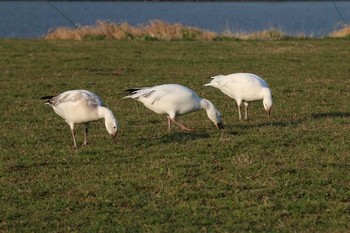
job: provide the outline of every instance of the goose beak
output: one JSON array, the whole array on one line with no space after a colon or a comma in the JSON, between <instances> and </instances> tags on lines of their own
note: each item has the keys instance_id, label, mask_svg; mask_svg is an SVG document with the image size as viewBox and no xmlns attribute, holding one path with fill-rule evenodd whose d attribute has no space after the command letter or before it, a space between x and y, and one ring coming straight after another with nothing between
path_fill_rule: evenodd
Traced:
<instances>
[{"instance_id":1,"label":"goose beak","mask_svg":"<svg viewBox=\"0 0 350 233\"><path fill-rule=\"evenodd\" d=\"M220 130L224 129L224 127L222 123L223 122L220 122L216 124L216 127Z\"/></svg>"},{"instance_id":2,"label":"goose beak","mask_svg":"<svg viewBox=\"0 0 350 233\"><path fill-rule=\"evenodd\" d=\"M268 111L268 118L272 117L271 116L271 107Z\"/></svg>"},{"instance_id":3,"label":"goose beak","mask_svg":"<svg viewBox=\"0 0 350 233\"><path fill-rule=\"evenodd\" d=\"M113 133L115 134L111 134L112 140L113 138L114 143L117 143L118 139L117 132Z\"/></svg>"}]
</instances>

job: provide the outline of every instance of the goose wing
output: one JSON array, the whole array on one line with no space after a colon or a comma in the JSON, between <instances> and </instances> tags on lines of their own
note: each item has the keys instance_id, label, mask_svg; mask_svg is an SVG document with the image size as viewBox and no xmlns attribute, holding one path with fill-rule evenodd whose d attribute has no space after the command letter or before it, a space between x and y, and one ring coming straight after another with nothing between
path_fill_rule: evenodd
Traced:
<instances>
[{"instance_id":1,"label":"goose wing","mask_svg":"<svg viewBox=\"0 0 350 233\"><path fill-rule=\"evenodd\" d=\"M262 79L258 76L253 74L247 73L233 73L235 74L225 75L221 75L212 77L213 80L209 84L209 85L217 87L221 87L225 86L230 87L236 87L240 86L242 87L257 86L268 87L267 83Z\"/></svg>"},{"instance_id":2,"label":"goose wing","mask_svg":"<svg viewBox=\"0 0 350 233\"><path fill-rule=\"evenodd\" d=\"M93 107L102 106L103 102L100 97L93 93L85 90L70 90L72 91L67 91L57 95L53 96L45 96L40 98L43 99L47 99L46 103L52 105L52 106L56 106L63 103L72 103L76 102L81 101L85 102L87 106Z\"/></svg>"},{"instance_id":3,"label":"goose wing","mask_svg":"<svg viewBox=\"0 0 350 233\"><path fill-rule=\"evenodd\" d=\"M126 98L132 98L140 101L141 102L147 102L153 105L156 102L162 99L162 98L170 93L168 89L161 88L158 86L155 87L147 88L134 89L130 89L126 90L127 92L131 93L130 95L123 97Z\"/></svg>"}]
</instances>

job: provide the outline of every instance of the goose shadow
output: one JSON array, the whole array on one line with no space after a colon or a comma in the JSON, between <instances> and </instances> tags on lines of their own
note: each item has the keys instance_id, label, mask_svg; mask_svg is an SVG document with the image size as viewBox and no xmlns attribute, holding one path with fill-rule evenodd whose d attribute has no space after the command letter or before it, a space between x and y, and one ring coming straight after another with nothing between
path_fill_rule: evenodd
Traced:
<instances>
[{"instance_id":1,"label":"goose shadow","mask_svg":"<svg viewBox=\"0 0 350 233\"><path fill-rule=\"evenodd\" d=\"M258 123L254 123L244 122L246 123L233 124L232 127L234 129L246 130L252 128L272 127L294 127L303 123L307 118L308 117L306 117L302 118L294 119L282 121L269 121Z\"/></svg>"},{"instance_id":2,"label":"goose shadow","mask_svg":"<svg viewBox=\"0 0 350 233\"><path fill-rule=\"evenodd\" d=\"M197 140L210 138L210 134L207 132L199 131L185 132L181 131L177 132L171 132L167 134L166 134L159 138L160 142L165 143L170 143L174 141L181 142L189 141L193 141Z\"/></svg>"},{"instance_id":3,"label":"goose shadow","mask_svg":"<svg viewBox=\"0 0 350 233\"><path fill-rule=\"evenodd\" d=\"M277 127L294 127L299 125L303 123L307 120L314 119L335 118L349 118L350 116L350 112L326 112L324 113L313 113L310 115L300 118L282 121L269 121L258 123L253 123L245 122L240 122L236 124L229 124L227 125L229 130L228 131L229 133L234 135L238 132L234 130L236 129L243 130L243 131L252 128L270 127L268 126Z\"/></svg>"},{"instance_id":4,"label":"goose shadow","mask_svg":"<svg viewBox=\"0 0 350 233\"><path fill-rule=\"evenodd\" d=\"M198 131L185 132L181 131L177 132L176 131L174 132L170 132L162 135L147 137L142 137L137 139L137 144L140 146L149 147L155 145L163 144L167 144L175 142L184 142L193 141L210 138L211 134L206 132Z\"/></svg>"},{"instance_id":5,"label":"goose shadow","mask_svg":"<svg viewBox=\"0 0 350 233\"><path fill-rule=\"evenodd\" d=\"M350 112L325 112L323 113L315 113L311 114L311 117L315 119L332 118L345 118L350 117Z\"/></svg>"}]
</instances>

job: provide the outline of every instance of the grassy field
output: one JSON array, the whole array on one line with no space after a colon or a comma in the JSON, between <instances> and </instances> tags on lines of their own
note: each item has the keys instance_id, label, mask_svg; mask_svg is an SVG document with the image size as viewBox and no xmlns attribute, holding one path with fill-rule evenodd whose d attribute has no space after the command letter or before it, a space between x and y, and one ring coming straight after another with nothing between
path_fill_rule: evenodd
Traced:
<instances>
[{"instance_id":1,"label":"grassy field","mask_svg":"<svg viewBox=\"0 0 350 233\"><path fill-rule=\"evenodd\" d=\"M84 41L0 40L1 129L0 140L0 232L350 232L350 223L350 40L344 39L315 40L197 42L185 41L168 42L150 41ZM222 132L218 131L203 111L183 116L180 121L197 131L184 133L175 127L167 134L166 118L152 112L136 101L122 98L124 89L163 83L177 83L190 87L200 95L212 101L221 112L226 129ZM102 121L91 124L89 145L74 152L68 125L40 100L41 96L54 94L71 89L88 89L100 95L119 120L121 127L119 144L113 144ZM267 80L273 91L274 103L271 120L267 118L261 102L252 103L249 121L239 121L235 102L216 89L203 86L211 76L236 72L253 72ZM78 144L83 142L83 127L78 127Z\"/></svg>"}]
</instances>

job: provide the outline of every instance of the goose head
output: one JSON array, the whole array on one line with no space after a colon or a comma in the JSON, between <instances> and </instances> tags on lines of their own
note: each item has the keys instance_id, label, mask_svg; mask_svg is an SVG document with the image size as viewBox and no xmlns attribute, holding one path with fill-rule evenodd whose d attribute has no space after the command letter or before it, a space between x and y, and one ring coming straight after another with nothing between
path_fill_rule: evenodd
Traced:
<instances>
[{"instance_id":1,"label":"goose head","mask_svg":"<svg viewBox=\"0 0 350 233\"><path fill-rule=\"evenodd\" d=\"M105 119L105 126L108 132L111 136L115 144L116 142L117 144L117 133L119 126L117 121L112 112L112 111L105 107L100 106L98 109L98 113L101 117Z\"/></svg>"},{"instance_id":2,"label":"goose head","mask_svg":"<svg viewBox=\"0 0 350 233\"><path fill-rule=\"evenodd\" d=\"M112 118L107 120L106 118L105 122L105 126L108 132L111 136L115 144L116 142L117 144L117 138L118 140L117 134L118 128L118 124L115 118L114 117Z\"/></svg>"},{"instance_id":3,"label":"goose head","mask_svg":"<svg viewBox=\"0 0 350 233\"><path fill-rule=\"evenodd\" d=\"M218 110L214 109L216 110L213 112L208 113L208 118L214 123L216 127L220 130L224 129L224 126L223 126L221 113Z\"/></svg>"},{"instance_id":4,"label":"goose head","mask_svg":"<svg viewBox=\"0 0 350 233\"><path fill-rule=\"evenodd\" d=\"M272 98L270 90L269 89L267 93L263 99L263 104L264 108L268 114L268 118L269 117L271 116L272 102Z\"/></svg>"},{"instance_id":5,"label":"goose head","mask_svg":"<svg viewBox=\"0 0 350 233\"><path fill-rule=\"evenodd\" d=\"M222 118L221 114L214 106L209 100L203 99L202 99L201 103L201 107L206 110L208 118L214 123L216 127L220 130L224 129L223 123L222 122Z\"/></svg>"}]
</instances>

